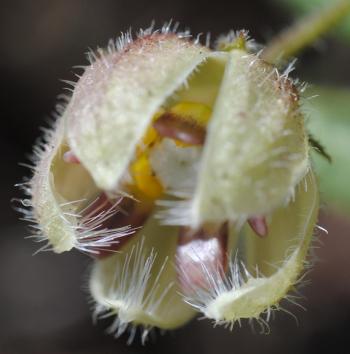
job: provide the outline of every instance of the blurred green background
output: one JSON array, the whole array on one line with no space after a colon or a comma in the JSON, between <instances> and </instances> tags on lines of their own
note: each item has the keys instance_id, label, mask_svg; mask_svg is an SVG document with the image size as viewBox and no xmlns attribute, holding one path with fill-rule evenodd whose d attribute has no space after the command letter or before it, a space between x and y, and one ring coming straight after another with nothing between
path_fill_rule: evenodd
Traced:
<instances>
[{"instance_id":1,"label":"blurred green background","mask_svg":"<svg viewBox=\"0 0 350 354\"><path fill-rule=\"evenodd\" d=\"M335 3L338 0L275 0L275 2L286 8L290 11L297 17L299 17L311 12L318 8ZM339 37L345 40L350 38L350 20L348 19L338 25L334 32Z\"/></svg>"},{"instance_id":2,"label":"blurred green background","mask_svg":"<svg viewBox=\"0 0 350 354\"><path fill-rule=\"evenodd\" d=\"M222 328L213 329L208 321L194 321L186 327L163 335L159 334L144 348L138 342L127 348L125 337L116 340L104 334L105 323L92 326L89 300L86 288L90 258L75 252L66 255L42 254L31 256L39 246L24 238L30 232L10 205L10 200L22 195L13 185L30 173L17 162L27 162L26 155L30 153L35 139L41 134L39 126L45 126L55 105L57 95L63 92L64 84L58 79L75 80L73 65L86 63L84 55L88 47L105 46L109 38L114 38L131 26L135 29L148 26L154 18L158 26L171 18L190 28L194 34L211 31L213 38L232 29L249 29L252 36L260 42L265 43L302 13L320 6L321 0L275 0L217 1L213 2L182 0L175 1L127 0L2 0L0 4L1 50L0 62L2 126L0 144L3 158L1 179L0 300L0 354L29 353L43 354L64 353L217 353L287 353L350 353L350 305L350 93L350 19L331 34L319 40L300 55L293 75L310 83L309 89L305 92L304 107L311 131L325 146L334 159L332 165L315 155L315 163L320 175L323 204L319 224L328 229L329 235L318 231L313 257L318 259L313 270L308 275L311 284L302 289L301 303L307 310L288 304L283 306L297 317L298 323L286 313L277 312L271 322L271 335L261 335L254 332L247 323L231 332Z\"/></svg>"}]
</instances>

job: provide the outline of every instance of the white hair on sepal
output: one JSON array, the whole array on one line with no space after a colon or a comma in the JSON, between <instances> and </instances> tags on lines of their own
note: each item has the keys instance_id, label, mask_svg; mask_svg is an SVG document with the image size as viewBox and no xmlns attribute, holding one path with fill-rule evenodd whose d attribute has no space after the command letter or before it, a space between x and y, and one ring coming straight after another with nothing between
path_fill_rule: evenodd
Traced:
<instances>
[{"instance_id":1,"label":"white hair on sepal","mask_svg":"<svg viewBox=\"0 0 350 354\"><path fill-rule=\"evenodd\" d=\"M141 342L143 345L147 342L148 338L151 334L155 332L154 328L150 326L136 326L132 324L122 322L118 316L116 316L111 325L107 328L106 333L112 335L116 338L119 338L123 334L127 332L129 335L127 341L127 345L131 345L133 343L138 331L141 333Z\"/></svg>"},{"instance_id":2,"label":"white hair on sepal","mask_svg":"<svg viewBox=\"0 0 350 354\"><path fill-rule=\"evenodd\" d=\"M29 168L31 173L39 172L38 169L38 164L46 154L51 151L55 144L54 139L58 125L59 121L67 107L71 98L71 94L58 94L57 97L57 102L53 110L50 115L46 120L45 125L38 128L43 133L35 141L33 145L33 149L31 153L27 155L28 163L20 163L19 165ZM20 188L25 194L31 198L31 178L26 178L23 183L16 184L15 186ZM25 183L28 186L24 189L23 187Z\"/></svg>"},{"instance_id":3,"label":"white hair on sepal","mask_svg":"<svg viewBox=\"0 0 350 354\"><path fill-rule=\"evenodd\" d=\"M267 279L256 266L253 273L248 270L236 251L235 257L231 257L228 269L225 273L221 266L216 266L209 269L207 265L203 263L201 265L205 280L208 285L206 289L193 284L187 274L187 270L178 265L178 272L180 272L184 280L188 279L186 294L182 294L185 302L203 314L203 318L208 318L212 320L214 326L223 326L232 330L235 324L241 325L241 320L247 320L251 326L253 331L255 330L254 324L257 323L260 327L260 333L265 333L270 331L268 323L276 310L283 312L289 315L297 321L296 316L280 302L272 304L259 314L259 316L249 318L247 317L231 319L216 319L213 315L213 309L210 309L210 304L220 296L237 291L242 291L250 280L262 280ZM311 264L310 260L305 260L303 265L306 270L295 282L292 288L295 294L286 294L280 301L291 304L305 310L305 308L298 302L302 297L297 290L302 286L306 286L307 282L305 279L310 270ZM290 254L294 249L290 248L287 253Z\"/></svg>"},{"instance_id":4,"label":"white hair on sepal","mask_svg":"<svg viewBox=\"0 0 350 354\"><path fill-rule=\"evenodd\" d=\"M171 18L170 20L164 23L159 29L155 29L155 22L156 21L152 20L151 24L148 28L144 29L140 29L137 33L137 37L139 38L146 37L158 34L173 34L177 36L179 38L191 38L192 36L189 30L179 30L180 23L178 22L174 22Z\"/></svg>"},{"instance_id":5,"label":"white hair on sepal","mask_svg":"<svg viewBox=\"0 0 350 354\"><path fill-rule=\"evenodd\" d=\"M295 291L301 288L306 286L311 283L310 279L305 279L313 269L316 264L321 262L322 264L323 260L318 254L318 249L324 246L323 239L321 233L328 235L328 230L321 226L316 224L314 228L313 236L310 243L308 250L308 256L304 261L303 266L305 271L303 273L296 282L297 286L294 290ZM301 294L297 294L300 295L301 298ZM322 207L319 208L322 209Z\"/></svg>"},{"instance_id":6,"label":"white hair on sepal","mask_svg":"<svg viewBox=\"0 0 350 354\"><path fill-rule=\"evenodd\" d=\"M176 89L170 96L166 98L165 102L163 104L164 107L171 106L174 102L178 102L181 101L179 94L181 95L182 92L190 89L190 84L189 84L192 78L196 76L200 71L202 66L206 65L205 64L208 60L208 58L204 58L201 63L198 64L188 75L181 83Z\"/></svg>"},{"instance_id":7,"label":"white hair on sepal","mask_svg":"<svg viewBox=\"0 0 350 354\"><path fill-rule=\"evenodd\" d=\"M90 202L85 208L77 212L81 204L87 201L83 199L61 203L59 207L62 211L62 215L50 218L50 222L54 222L55 218L59 217L68 225L74 228L76 238L74 244L74 248L82 252L97 255L102 251L115 252L110 248L119 243L121 238L135 233L137 229L133 228L129 225L112 229L102 228L103 223L119 212L117 202L106 210L103 210L95 215L90 214L84 215L84 211L88 209L95 201ZM46 242L44 246L40 247L34 254L35 255L41 252L53 250L49 240L43 230L47 225L42 225L38 224L37 219L32 210L32 201L26 198L21 200L17 199L13 201L21 202L21 207L14 208L24 216L20 219L27 222L30 228L35 232L25 238L32 239L37 243ZM20 187L25 190L30 193L29 182ZM72 217L77 221L72 225ZM92 212L96 213L97 209ZM102 209L101 205L98 209Z\"/></svg>"},{"instance_id":8,"label":"white hair on sepal","mask_svg":"<svg viewBox=\"0 0 350 354\"><path fill-rule=\"evenodd\" d=\"M116 312L110 311L104 305L95 303L95 300L90 296L88 300L91 305L92 303L92 321L95 326L99 320L104 320L112 318L112 322L110 324L106 329L106 333L113 336L114 338L118 338L125 333L129 333L127 341L126 340L127 345L131 345L137 337L137 331L139 331L142 345L145 345L149 337L155 335L156 328L150 326L140 325L136 325L132 323L126 323L121 320L118 316Z\"/></svg>"},{"instance_id":9,"label":"white hair on sepal","mask_svg":"<svg viewBox=\"0 0 350 354\"><path fill-rule=\"evenodd\" d=\"M188 90L189 90L190 86L189 84L192 78L197 74L200 72L202 66L204 66L208 59L209 58L204 58L201 63L198 64L189 74L184 80L181 84L171 95L168 99L169 100L175 101L175 102L179 100L179 93L181 93L181 91Z\"/></svg>"},{"instance_id":10,"label":"white hair on sepal","mask_svg":"<svg viewBox=\"0 0 350 354\"><path fill-rule=\"evenodd\" d=\"M188 279L186 286L190 295L182 294L185 302L203 314L202 320L208 317L206 315L208 305L218 297L226 293L241 289L246 284L250 278L254 278L252 274L248 270L243 262L239 258L237 251L235 255L230 261L226 274L222 267L218 265L209 269L204 263L201 264L202 270L208 287L204 289L193 284L188 277L186 269L178 267L178 270L182 275L184 279ZM271 316L272 310L276 308L273 306L268 308L257 318L246 318L254 331L254 321L260 325L260 333L265 333L269 332L269 327L268 322ZM239 318L232 320L218 320L209 317L212 321L214 327L221 326L233 330L234 325L237 324L241 327L243 319ZM263 278L256 267L255 272L255 278L257 277Z\"/></svg>"},{"instance_id":11,"label":"white hair on sepal","mask_svg":"<svg viewBox=\"0 0 350 354\"><path fill-rule=\"evenodd\" d=\"M122 52L137 39L141 39L147 37L159 34L167 35L168 34L173 34L180 38L193 38L189 30L179 31L179 22L175 22L175 23L171 20L163 24L163 26L158 29L155 29L155 21L153 20L150 26L145 29L141 29L136 32L134 37L132 28L130 28L125 32L121 32L119 36L115 39L110 39L107 44L106 49L98 48L95 50L89 48L86 55L89 65L93 66L97 61L101 59L104 61L106 68L109 68L110 64L105 58L106 55L110 55ZM78 66L76 67L85 69L85 66ZM198 37L201 35L198 35L196 44L199 44Z\"/></svg>"},{"instance_id":12,"label":"white hair on sepal","mask_svg":"<svg viewBox=\"0 0 350 354\"><path fill-rule=\"evenodd\" d=\"M33 196L33 183L32 176L35 174L40 174L38 163L53 149L55 132L57 125L57 121L68 102L64 102L57 104L51 118L47 122L48 127L39 127L43 134L35 141L32 152L31 154L27 156L29 163L19 163L20 166L30 169L31 177L24 177L23 182L15 184L15 187L19 188L24 194L24 198L14 198L10 201L14 203L19 203L19 206L14 205L13 209L22 215L21 220L29 223L29 228L34 230L34 233L24 238L33 238L37 242L49 241L43 236L42 229L34 213L32 200ZM42 251L51 250L49 242L34 253L35 254ZM68 101L68 96L64 96Z\"/></svg>"},{"instance_id":13,"label":"white hair on sepal","mask_svg":"<svg viewBox=\"0 0 350 354\"><path fill-rule=\"evenodd\" d=\"M115 47L117 52L121 52L122 51L133 42L133 38L131 30L131 27L129 30L124 33L120 33L122 34L116 39L115 43Z\"/></svg>"},{"instance_id":14,"label":"white hair on sepal","mask_svg":"<svg viewBox=\"0 0 350 354\"><path fill-rule=\"evenodd\" d=\"M62 82L68 85L69 87L62 88L65 90L72 90L73 93L75 88L77 84L77 82L76 81L61 79L60 82Z\"/></svg>"},{"instance_id":15,"label":"white hair on sepal","mask_svg":"<svg viewBox=\"0 0 350 354\"><path fill-rule=\"evenodd\" d=\"M19 219L29 224L27 227L31 230L31 234L23 238L28 239L34 239L35 243L47 242L43 246L36 250L33 254L34 255L38 254L39 252L50 251L52 250L51 246L47 238L43 235L42 231L42 227L37 223L37 219L33 214L31 200L27 198L21 199L17 198L13 198L12 202L21 204L18 206L14 206L14 210L23 215ZM29 181L26 183L17 184L15 185L24 191L29 194L31 190Z\"/></svg>"},{"instance_id":16,"label":"white hair on sepal","mask_svg":"<svg viewBox=\"0 0 350 354\"><path fill-rule=\"evenodd\" d=\"M110 229L103 228L102 224L118 212L117 207L117 203L107 210L103 210L99 213L93 216L89 215L84 215L84 211L95 201L91 201L83 210L80 210L82 205L87 203L87 199L83 197L78 200L59 203L58 207L63 213L59 215L52 214L52 218L48 218L47 222L41 226L39 223L33 209L33 179L29 178L23 182L17 185L24 193L26 197L21 200L17 200L21 205L15 209L23 215L22 220L30 223L30 227L35 232L25 238L32 238L36 242L40 243L45 242L45 245L39 248L34 254L41 252L54 250L44 231L47 227L48 223L52 223L59 218L70 227L74 229L76 237L74 247L80 251L92 254L97 254L101 251L108 251L114 244L119 243L119 238L135 233L135 229L127 225L125 227ZM51 128L41 128L44 136L38 139L34 146L32 154L29 158L33 164L22 164L26 167L30 169L32 174L42 175L47 172L41 171L39 162L49 154L54 147L55 142L54 138L58 120L51 121ZM56 119L64 108L66 101L60 105L56 107ZM62 144L59 149L64 149L64 144ZM61 241L64 242L63 236Z\"/></svg>"},{"instance_id":17,"label":"white hair on sepal","mask_svg":"<svg viewBox=\"0 0 350 354\"><path fill-rule=\"evenodd\" d=\"M205 46L208 48L212 47L211 46L211 32L207 32L206 34L205 41Z\"/></svg>"},{"instance_id":18,"label":"white hair on sepal","mask_svg":"<svg viewBox=\"0 0 350 354\"><path fill-rule=\"evenodd\" d=\"M127 253L123 263L115 262L114 277L105 297L104 304L96 303L94 313L94 320L105 318L111 316L116 316L111 326L106 330L117 338L127 331L131 332L127 344L131 344L135 337L136 332L138 328L142 331L141 339L142 343L145 343L149 335L154 328L152 325L146 325L137 322L137 312L143 313L143 316L147 316L151 317L158 311L160 306L174 285L172 281L165 289L160 290L159 280L168 262L168 257L165 258L159 270L157 268L157 274L153 279L155 261L158 255L153 248L149 251L144 249L145 240L143 236L140 242L132 246L131 250ZM165 305L163 311L168 311Z\"/></svg>"},{"instance_id":19,"label":"white hair on sepal","mask_svg":"<svg viewBox=\"0 0 350 354\"><path fill-rule=\"evenodd\" d=\"M184 301L199 311L204 312L209 302L210 302L225 292L238 289L252 276L248 271L243 262L239 260L237 252L236 252L235 256L230 260L227 272L225 272L221 265L216 265L209 268L205 263L201 263L202 272L205 277L205 280L208 285L206 289L198 286L191 281L187 274L187 270L178 265L178 271L183 277L185 281L188 280L186 286L190 295L182 294ZM200 261L200 257L196 257L196 261Z\"/></svg>"},{"instance_id":20,"label":"white hair on sepal","mask_svg":"<svg viewBox=\"0 0 350 354\"><path fill-rule=\"evenodd\" d=\"M301 95L308 89L309 85L306 81L302 81L298 78L292 78L290 74L295 70L296 64L298 59L296 58L295 58L285 64L283 71L279 75L278 79L283 81L286 83L289 81L296 89L297 95L299 96L295 98L301 100L305 98Z\"/></svg>"},{"instance_id":21,"label":"white hair on sepal","mask_svg":"<svg viewBox=\"0 0 350 354\"><path fill-rule=\"evenodd\" d=\"M316 228L321 231L327 235L329 234L328 230L320 225L316 225Z\"/></svg>"},{"instance_id":22,"label":"white hair on sepal","mask_svg":"<svg viewBox=\"0 0 350 354\"><path fill-rule=\"evenodd\" d=\"M179 26L179 22L174 23L174 26L173 24L173 20L171 19L167 22L165 22L161 29L161 33L164 34L172 33L176 33L176 30L177 32Z\"/></svg>"},{"instance_id":23,"label":"white hair on sepal","mask_svg":"<svg viewBox=\"0 0 350 354\"><path fill-rule=\"evenodd\" d=\"M142 27L138 32L138 37L143 37L151 35L155 30L155 20L153 19L148 27L144 29Z\"/></svg>"},{"instance_id":24,"label":"white hair on sepal","mask_svg":"<svg viewBox=\"0 0 350 354\"><path fill-rule=\"evenodd\" d=\"M96 209L91 213L87 215L84 215L84 211L88 209L95 201L93 201L85 208L77 214L63 213L68 216L71 215L75 217L78 222L75 228L77 237L76 236L75 248L80 251L98 255L100 251L117 252L110 249L120 242L120 238L131 235L138 230L129 225L110 229L106 228L102 228L103 223L121 211L118 208L119 200L108 208L107 210L102 210L97 215L92 215L92 213L96 213ZM97 209L103 209L102 205Z\"/></svg>"},{"instance_id":25,"label":"white hair on sepal","mask_svg":"<svg viewBox=\"0 0 350 354\"><path fill-rule=\"evenodd\" d=\"M200 41L201 37L203 34L204 33L201 33L197 34L197 35L194 41L194 44L200 44L201 42Z\"/></svg>"},{"instance_id":26,"label":"white hair on sepal","mask_svg":"<svg viewBox=\"0 0 350 354\"><path fill-rule=\"evenodd\" d=\"M220 49L220 48L230 44L231 43L235 42L238 38L242 37L245 41L246 48L248 52L252 53L256 53L262 50L262 45L258 44L255 40L250 37L249 32L248 30L243 29L241 30L231 30L226 34L219 36L215 42L214 46L216 49Z\"/></svg>"},{"instance_id":27,"label":"white hair on sepal","mask_svg":"<svg viewBox=\"0 0 350 354\"><path fill-rule=\"evenodd\" d=\"M297 58L295 58L287 64L281 75L281 78L289 78L290 73L294 71L295 69L295 65L297 61Z\"/></svg>"},{"instance_id":28,"label":"white hair on sepal","mask_svg":"<svg viewBox=\"0 0 350 354\"><path fill-rule=\"evenodd\" d=\"M93 67L97 62L101 61L106 69L110 69L113 64L110 62L110 58L113 54L122 52L131 44L133 43L133 36L131 29L125 32L121 32L120 36L115 39L110 39L107 44L106 48L97 47L96 49L88 48L88 51L85 53L89 66ZM88 66L83 66L76 66L73 68L79 68L85 70Z\"/></svg>"}]
</instances>

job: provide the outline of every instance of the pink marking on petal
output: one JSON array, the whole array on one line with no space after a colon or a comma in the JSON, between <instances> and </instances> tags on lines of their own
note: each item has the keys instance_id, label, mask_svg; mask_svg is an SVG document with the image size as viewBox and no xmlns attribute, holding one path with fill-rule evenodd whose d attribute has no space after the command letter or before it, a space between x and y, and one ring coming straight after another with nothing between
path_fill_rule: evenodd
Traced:
<instances>
[{"instance_id":1,"label":"pink marking on petal","mask_svg":"<svg viewBox=\"0 0 350 354\"><path fill-rule=\"evenodd\" d=\"M267 224L266 219L265 217L258 216L256 217L252 217L248 219L248 222L250 226L257 235L261 237L266 237L268 233L268 228Z\"/></svg>"},{"instance_id":2,"label":"pink marking on petal","mask_svg":"<svg viewBox=\"0 0 350 354\"><path fill-rule=\"evenodd\" d=\"M202 228L198 230L194 230L187 227L180 227L176 259L177 276L180 288L185 295L189 295L199 288L207 290L210 286L210 274L220 274L226 271L228 261L227 256L228 225L225 223L214 230L206 230Z\"/></svg>"},{"instance_id":3,"label":"pink marking on petal","mask_svg":"<svg viewBox=\"0 0 350 354\"><path fill-rule=\"evenodd\" d=\"M63 160L67 163L80 164L80 162L79 160L71 150L68 151L63 154Z\"/></svg>"}]
</instances>

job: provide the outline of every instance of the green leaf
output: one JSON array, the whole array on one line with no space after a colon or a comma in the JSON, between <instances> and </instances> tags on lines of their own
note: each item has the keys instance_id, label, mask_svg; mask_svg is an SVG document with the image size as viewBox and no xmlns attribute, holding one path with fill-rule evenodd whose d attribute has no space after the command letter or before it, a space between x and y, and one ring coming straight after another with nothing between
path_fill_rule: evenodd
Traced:
<instances>
[{"instance_id":1,"label":"green leaf","mask_svg":"<svg viewBox=\"0 0 350 354\"><path fill-rule=\"evenodd\" d=\"M324 200L334 205L340 209L350 212L350 90L321 87L314 87L307 91L307 96L318 95L318 97L306 101L304 105L304 109L309 120L308 126L313 137L320 142L332 159L331 165L323 156L316 152L313 154L316 169L320 177L320 183L321 195Z\"/></svg>"}]
</instances>

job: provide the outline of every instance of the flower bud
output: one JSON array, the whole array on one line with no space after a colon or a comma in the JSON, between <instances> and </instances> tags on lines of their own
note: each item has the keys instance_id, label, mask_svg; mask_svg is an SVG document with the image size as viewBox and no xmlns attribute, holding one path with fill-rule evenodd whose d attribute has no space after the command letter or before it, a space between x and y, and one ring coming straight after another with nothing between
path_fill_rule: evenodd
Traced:
<instances>
[{"instance_id":1,"label":"flower bud","mask_svg":"<svg viewBox=\"0 0 350 354\"><path fill-rule=\"evenodd\" d=\"M219 42L219 50L212 50L166 28L159 32L144 32L133 43L128 36L118 50L112 45L105 51L99 51L96 60L89 65L75 87L71 100L40 153L31 186L33 213L40 226L40 230L56 253L76 248L95 257L90 283L91 292L96 304L95 316L118 315L110 330L118 336L131 326L130 341L134 337L137 325L144 328L143 340L152 327L171 329L186 323L199 310L219 324L236 322L243 318L257 318L273 309L297 281L304 265L318 211L317 185L310 166L308 145L297 89L289 78L248 50L246 32L241 32L237 38L228 36L232 43Z\"/></svg>"}]
</instances>

